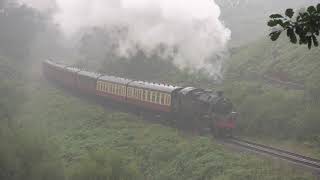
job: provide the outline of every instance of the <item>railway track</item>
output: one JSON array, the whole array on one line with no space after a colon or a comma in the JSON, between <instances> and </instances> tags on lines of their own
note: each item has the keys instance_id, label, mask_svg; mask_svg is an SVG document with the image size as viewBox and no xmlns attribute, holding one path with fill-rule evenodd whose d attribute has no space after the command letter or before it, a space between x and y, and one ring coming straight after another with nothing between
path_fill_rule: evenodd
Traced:
<instances>
[{"instance_id":1,"label":"railway track","mask_svg":"<svg viewBox=\"0 0 320 180\"><path fill-rule=\"evenodd\" d=\"M227 141L227 142L244 148L250 150L260 153L268 154L268 155L293 162L297 164L301 165L318 170L320 171L320 160L299 154L280 149L260 144L244 140L237 138L232 138L228 140Z\"/></svg>"}]
</instances>

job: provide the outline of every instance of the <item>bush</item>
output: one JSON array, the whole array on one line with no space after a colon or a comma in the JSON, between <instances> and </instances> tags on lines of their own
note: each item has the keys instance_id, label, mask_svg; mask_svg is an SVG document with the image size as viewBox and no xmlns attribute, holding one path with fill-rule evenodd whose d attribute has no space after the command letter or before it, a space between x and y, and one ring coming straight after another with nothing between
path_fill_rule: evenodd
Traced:
<instances>
[{"instance_id":1,"label":"bush","mask_svg":"<svg viewBox=\"0 0 320 180\"><path fill-rule=\"evenodd\" d=\"M3 123L1 123L0 134L0 179L11 180L59 180L63 180L64 176L63 165L57 153L56 147L46 138L44 138L42 133L39 134L31 131L13 130L11 129Z\"/></svg>"},{"instance_id":2,"label":"bush","mask_svg":"<svg viewBox=\"0 0 320 180\"><path fill-rule=\"evenodd\" d=\"M295 137L303 135L301 129L303 124L308 123L301 115L306 113L309 114L305 109L306 105L303 92L301 91L287 90L287 91L280 89L263 86L256 83L251 83L239 82L225 87L227 93L232 99L239 114L238 126L241 133L252 135L264 135L276 137L281 137L285 138L290 137Z\"/></svg>"},{"instance_id":3,"label":"bush","mask_svg":"<svg viewBox=\"0 0 320 180\"><path fill-rule=\"evenodd\" d=\"M137 169L135 165L131 164L128 165L128 161L124 159L121 155L115 152L109 151L96 151L90 153L79 162L71 171L71 180L133 180L140 179L140 174Z\"/></svg>"}]
</instances>

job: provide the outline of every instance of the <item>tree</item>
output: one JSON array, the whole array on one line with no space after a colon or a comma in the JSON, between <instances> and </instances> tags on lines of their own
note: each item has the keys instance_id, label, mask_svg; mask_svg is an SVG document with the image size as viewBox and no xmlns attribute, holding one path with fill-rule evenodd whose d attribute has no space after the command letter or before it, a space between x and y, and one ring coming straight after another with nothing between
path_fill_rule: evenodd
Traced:
<instances>
[{"instance_id":1,"label":"tree","mask_svg":"<svg viewBox=\"0 0 320 180\"><path fill-rule=\"evenodd\" d=\"M0 0L0 52L1 56L12 57L18 59L25 59L29 56L30 47L38 33L44 30L46 20L43 15L31 8L20 4L15 1L8 1Z\"/></svg>"},{"instance_id":2,"label":"tree","mask_svg":"<svg viewBox=\"0 0 320 180\"><path fill-rule=\"evenodd\" d=\"M289 8L285 11L285 15L277 14L273 14L269 17L271 18L268 22L268 26L272 27L273 29L269 35L272 41L276 41L279 37L283 31L286 31L289 38L292 43L296 44L298 41L300 45L307 44L310 50L313 44L316 48L320 45L316 36L319 36L320 26L320 3L316 6L309 6L306 11L301 10L301 11L294 12L294 10Z\"/></svg>"}]
</instances>

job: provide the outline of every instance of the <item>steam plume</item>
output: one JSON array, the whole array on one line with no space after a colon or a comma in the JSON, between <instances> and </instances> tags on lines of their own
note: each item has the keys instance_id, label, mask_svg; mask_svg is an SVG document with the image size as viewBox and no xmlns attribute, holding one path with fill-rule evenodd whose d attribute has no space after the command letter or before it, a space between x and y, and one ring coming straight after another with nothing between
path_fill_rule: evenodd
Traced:
<instances>
[{"instance_id":1,"label":"steam plume","mask_svg":"<svg viewBox=\"0 0 320 180\"><path fill-rule=\"evenodd\" d=\"M21 0L41 10L47 9L50 7L57 7L57 11L54 15L54 20L61 26L61 30L70 37L82 29L92 27L126 27L128 31L127 38L118 43L122 44L117 51L118 55L128 57L136 52L137 46L146 54L152 54L161 45L167 47L167 51L161 55L168 56L173 56L174 62L180 68L188 67L195 69L205 68L213 73L219 73L221 66L221 60L215 61L214 65L210 62L213 58L222 53L225 49L231 33L223 24L219 19L220 13L220 9L216 3L212 0L57 0L53 1L47 0ZM45 2L49 5L44 7Z\"/></svg>"}]
</instances>

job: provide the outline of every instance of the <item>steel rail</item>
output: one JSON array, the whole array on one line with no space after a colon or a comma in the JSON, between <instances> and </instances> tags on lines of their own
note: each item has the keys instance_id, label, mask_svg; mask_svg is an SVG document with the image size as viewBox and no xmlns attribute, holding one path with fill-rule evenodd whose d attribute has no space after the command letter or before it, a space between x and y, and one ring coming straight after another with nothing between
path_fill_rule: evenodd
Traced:
<instances>
[{"instance_id":1,"label":"steel rail","mask_svg":"<svg viewBox=\"0 0 320 180\"><path fill-rule=\"evenodd\" d=\"M320 169L320 160L299 154L280 149L260 144L237 138L232 138L226 141L228 142L244 148L258 152L264 153L269 155L290 161L313 168Z\"/></svg>"}]
</instances>

